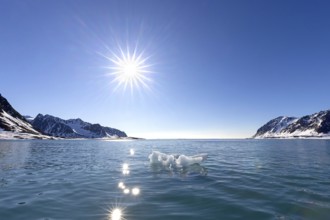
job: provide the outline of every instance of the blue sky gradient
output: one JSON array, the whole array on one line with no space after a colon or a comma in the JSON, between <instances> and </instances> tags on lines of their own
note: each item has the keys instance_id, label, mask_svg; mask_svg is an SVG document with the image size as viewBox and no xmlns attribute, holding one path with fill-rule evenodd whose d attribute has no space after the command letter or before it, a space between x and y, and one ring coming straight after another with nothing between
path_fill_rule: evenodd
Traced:
<instances>
[{"instance_id":1,"label":"blue sky gradient","mask_svg":"<svg viewBox=\"0 0 330 220\"><path fill-rule=\"evenodd\" d=\"M169 1L153 0L128 1L74 0L47 1L35 0L5 0L1 3L0 24L0 91L20 113L34 116L40 113L53 115L66 119L79 117L86 121L123 129L128 135L152 138L238 138L253 136L257 128L271 119L281 115L301 116L329 108L330 56L330 2L318 0L269 0L201 1L193 0ZM113 76L107 75L111 63L101 55L111 56L110 52L127 46L131 48L137 46L149 59L152 83L148 83L151 89L114 90Z\"/></svg>"}]
</instances>

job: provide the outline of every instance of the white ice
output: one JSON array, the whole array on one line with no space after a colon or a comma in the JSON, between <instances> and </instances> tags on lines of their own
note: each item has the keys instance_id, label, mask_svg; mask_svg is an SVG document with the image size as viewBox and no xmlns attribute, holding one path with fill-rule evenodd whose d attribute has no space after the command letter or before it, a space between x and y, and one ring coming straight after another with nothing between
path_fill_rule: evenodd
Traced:
<instances>
[{"instance_id":1,"label":"white ice","mask_svg":"<svg viewBox=\"0 0 330 220\"><path fill-rule=\"evenodd\" d=\"M186 167L195 164L199 164L206 160L207 158L207 154L199 154L201 155L190 156L180 155L176 161L175 161L177 166L182 167Z\"/></svg>"},{"instance_id":2,"label":"white ice","mask_svg":"<svg viewBox=\"0 0 330 220\"><path fill-rule=\"evenodd\" d=\"M157 165L161 165L166 167L170 167L170 168L174 166L181 167L186 167L195 164L199 164L206 160L208 155L206 154L201 154L192 156L180 155L171 154L167 154L157 151L152 151L152 153L148 157L151 164Z\"/></svg>"}]
</instances>

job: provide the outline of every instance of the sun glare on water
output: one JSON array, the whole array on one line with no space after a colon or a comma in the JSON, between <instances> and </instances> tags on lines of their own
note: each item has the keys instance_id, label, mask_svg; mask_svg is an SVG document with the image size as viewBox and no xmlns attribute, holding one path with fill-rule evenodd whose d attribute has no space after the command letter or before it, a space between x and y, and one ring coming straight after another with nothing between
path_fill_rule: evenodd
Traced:
<instances>
[{"instance_id":1,"label":"sun glare on water","mask_svg":"<svg viewBox=\"0 0 330 220\"><path fill-rule=\"evenodd\" d=\"M150 90L150 84L152 81L150 77L151 70L150 72L149 68L151 65L147 63L149 57L144 57L142 52L138 54L137 49L130 51L128 47L126 51L119 49L119 53L112 53L112 57L105 56L111 63L110 67L107 67L112 71L108 74L115 78L111 82L116 84L114 91L121 87L125 90L128 88L132 91L135 89L145 88Z\"/></svg>"},{"instance_id":2,"label":"sun glare on water","mask_svg":"<svg viewBox=\"0 0 330 220\"><path fill-rule=\"evenodd\" d=\"M114 208L116 209L112 210L110 218L110 220L122 220L122 210L118 208Z\"/></svg>"}]
</instances>

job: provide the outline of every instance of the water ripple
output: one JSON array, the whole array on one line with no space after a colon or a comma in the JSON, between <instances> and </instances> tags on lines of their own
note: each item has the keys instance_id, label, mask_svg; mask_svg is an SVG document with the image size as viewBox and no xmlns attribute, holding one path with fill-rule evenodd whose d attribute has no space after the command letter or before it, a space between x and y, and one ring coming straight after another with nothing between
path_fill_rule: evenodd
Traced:
<instances>
[{"instance_id":1,"label":"water ripple","mask_svg":"<svg viewBox=\"0 0 330 220\"><path fill-rule=\"evenodd\" d=\"M0 219L101 219L109 219L109 211L116 207L122 208L125 220L168 219L284 219L327 219L330 212L330 141L318 140L264 140L235 140L211 141L170 140L166 141L143 141L121 142L87 141L0 141ZM189 155L208 153L208 159L199 165L194 164L184 168L167 169L149 165L148 156L152 150ZM134 188L139 189L139 194L132 194ZM117 187L120 182L124 184L123 188ZM125 194L124 189L130 189ZM127 167L123 169L125 162Z\"/></svg>"}]
</instances>

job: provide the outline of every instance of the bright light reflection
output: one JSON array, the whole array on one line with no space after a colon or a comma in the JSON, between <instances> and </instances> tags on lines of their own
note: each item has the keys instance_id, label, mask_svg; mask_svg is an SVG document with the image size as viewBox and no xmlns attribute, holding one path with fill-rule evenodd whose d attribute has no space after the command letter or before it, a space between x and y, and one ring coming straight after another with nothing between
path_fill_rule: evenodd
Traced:
<instances>
[{"instance_id":1,"label":"bright light reflection","mask_svg":"<svg viewBox=\"0 0 330 220\"><path fill-rule=\"evenodd\" d=\"M140 194L140 189L136 187L132 189L132 194L135 196Z\"/></svg>"},{"instance_id":2,"label":"bright light reflection","mask_svg":"<svg viewBox=\"0 0 330 220\"><path fill-rule=\"evenodd\" d=\"M127 175L131 172L128 170L123 170L123 174L126 175Z\"/></svg>"},{"instance_id":3,"label":"bright light reflection","mask_svg":"<svg viewBox=\"0 0 330 220\"><path fill-rule=\"evenodd\" d=\"M124 194L129 194L130 192L131 191L127 188L126 188L123 190Z\"/></svg>"},{"instance_id":4,"label":"bright light reflection","mask_svg":"<svg viewBox=\"0 0 330 220\"><path fill-rule=\"evenodd\" d=\"M126 163L124 163L122 168L122 172L124 175L128 175L130 173L129 169L129 165Z\"/></svg>"},{"instance_id":5,"label":"bright light reflection","mask_svg":"<svg viewBox=\"0 0 330 220\"><path fill-rule=\"evenodd\" d=\"M123 170L128 170L129 167L127 163L124 163L123 166Z\"/></svg>"},{"instance_id":6,"label":"bright light reflection","mask_svg":"<svg viewBox=\"0 0 330 220\"><path fill-rule=\"evenodd\" d=\"M130 149L130 154L132 157L135 153L134 149Z\"/></svg>"},{"instance_id":7,"label":"bright light reflection","mask_svg":"<svg viewBox=\"0 0 330 220\"><path fill-rule=\"evenodd\" d=\"M116 208L112 210L111 213L111 220L121 220L122 218L122 210L118 208Z\"/></svg>"},{"instance_id":8,"label":"bright light reflection","mask_svg":"<svg viewBox=\"0 0 330 220\"><path fill-rule=\"evenodd\" d=\"M150 90L149 84L153 81L147 76L152 72L148 69L151 65L147 63L147 62L150 57L144 57L143 52L138 52L136 46L134 50L130 50L128 46L125 52L120 46L117 54L112 51L112 56L104 56L107 60L111 61L112 65L108 68L112 71L108 74L114 76L113 83L117 83L115 89L116 91L119 87L123 87L125 91L128 86L132 92L134 88L140 89L138 88L142 87Z\"/></svg>"},{"instance_id":9,"label":"bright light reflection","mask_svg":"<svg viewBox=\"0 0 330 220\"><path fill-rule=\"evenodd\" d=\"M125 186L123 182L119 182L118 187L122 189L125 189Z\"/></svg>"}]
</instances>

